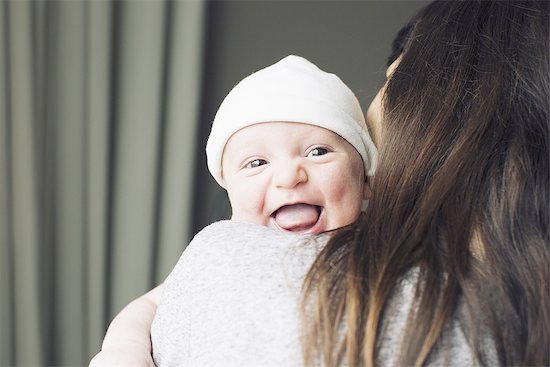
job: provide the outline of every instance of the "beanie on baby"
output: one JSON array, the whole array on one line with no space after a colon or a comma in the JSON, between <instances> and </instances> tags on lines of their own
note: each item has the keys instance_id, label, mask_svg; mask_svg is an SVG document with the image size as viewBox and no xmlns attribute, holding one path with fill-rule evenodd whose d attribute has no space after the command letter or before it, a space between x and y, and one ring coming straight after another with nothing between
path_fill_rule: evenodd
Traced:
<instances>
[{"instance_id":1,"label":"beanie on baby","mask_svg":"<svg viewBox=\"0 0 550 367\"><path fill-rule=\"evenodd\" d=\"M232 89L221 104L214 119L206 147L208 169L218 183L223 187L222 170L222 156L226 143L233 134L244 127L263 122L293 122L310 124L330 130L348 141L358 152L362 158L367 176L373 176L376 166L377 151L367 131L364 116L357 98L338 76L325 72L304 58L291 55L272 65L258 71L245 78Z\"/></svg>"}]
</instances>

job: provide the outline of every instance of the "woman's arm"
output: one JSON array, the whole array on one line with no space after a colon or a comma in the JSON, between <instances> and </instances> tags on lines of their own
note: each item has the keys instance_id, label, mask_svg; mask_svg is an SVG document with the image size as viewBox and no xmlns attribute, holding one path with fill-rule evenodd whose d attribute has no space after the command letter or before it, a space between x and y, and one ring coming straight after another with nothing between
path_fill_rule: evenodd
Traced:
<instances>
[{"instance_id":1,"label":"woman's arm","mask_svg":"<svg viewBox=\"0 0 550 367\"><path fill-rule=\"evenodd\" d=\"M151 326L163 289L163 283L152 290L128 304L112 321L107 331L103 342L101 351L91 360L89 367L112 366L123 366L150 367L154 366L151 353L151 341L150 336Z\"/></svg>"}]
</instances>

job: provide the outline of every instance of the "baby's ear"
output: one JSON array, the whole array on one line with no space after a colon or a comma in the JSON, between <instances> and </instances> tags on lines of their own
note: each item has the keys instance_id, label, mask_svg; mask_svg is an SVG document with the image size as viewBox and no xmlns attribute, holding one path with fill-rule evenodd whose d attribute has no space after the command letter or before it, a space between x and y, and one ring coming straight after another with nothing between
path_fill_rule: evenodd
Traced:
<instances>
[{"instance_id":1,"label":"baby's ear","mask_svg":"<svg viewBox=\"0 0 550 367\"><path fill-rule=\"evenodd\" d=\"M365 180L363 190L363 200L368 200L370 199L372 195L372 191L370 187L369 178L370 177L365 177Z\"/></svg>"}]
</instances>

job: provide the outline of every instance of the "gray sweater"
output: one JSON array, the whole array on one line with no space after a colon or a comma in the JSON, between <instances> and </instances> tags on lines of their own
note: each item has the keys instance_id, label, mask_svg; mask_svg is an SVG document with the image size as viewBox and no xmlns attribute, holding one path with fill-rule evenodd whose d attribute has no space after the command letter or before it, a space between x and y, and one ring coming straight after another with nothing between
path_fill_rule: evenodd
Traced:
<instances>
[{"instance_id":1,"label":"gray sweater","mask_svg":"<svg viewBox=\"0 0 550 367\"><path fill-rule=\"evenodd\" d=\"M297 308L303 279L313 260L328 236L303 236L286 233L249 223L233 221L223 221L212 224L198 233L186 249L164 285L164 292L151 330L154 360L157 366L207 367L212 366L302 366L300 343L300 321ZM384 366L395 365L405 322L412 303L414 274L398 287L386 311L382 329L382 335L377 361ZM442 348L430 358L431 365L475 365L471 351L457 320L446 328Z\"/></svg>"}]
</instances>

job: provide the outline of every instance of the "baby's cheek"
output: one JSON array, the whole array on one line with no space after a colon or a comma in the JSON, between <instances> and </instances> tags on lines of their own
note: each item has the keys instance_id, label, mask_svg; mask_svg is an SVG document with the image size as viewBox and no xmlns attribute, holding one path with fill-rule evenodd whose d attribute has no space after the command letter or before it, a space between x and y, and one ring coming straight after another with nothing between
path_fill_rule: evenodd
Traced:
<instances>
[{"instance_id":1,"label":"baby's cheek","mask_svg":"<svg viewBox=\"0 0 550 367\"><path fill-rule=\"evenodd\" d=\"M235 220L242 221L259 224L260 225L266 225L266 221L264 217L258 211L255 207L235 207L232 211L231 219Z\"/></svg>"},{"instance_id":2,"label":"baby's cheek","mask_svg":"<svg viewBox=\"0 0 550 367\"><path fill-rule=\"evenodd\" d=\"M363 183L362 173L352 169L338 169L340 170L335 170L329 175L328 184L327 186L331 196L336 200L349 199L355 199L361 200Z\"/></svg>"},{"instance_id":3,"label":"baby's cheek","mask_svg":"<svg viewBox=\"0 0 550 367\"><path fill-rule=\"evenodd\" d=\"M363 186L362 177L349 171L341 170L330 175L327 184L327 195L330 199L331 204L337 212L335 215L339 217L340 220L344 220L348 224L355 220L361 209L363 194Z\"/></svg>"},{"instance_id":4,"label":"baby's cheek","mask_svg":"<svg viewBox=\"0 0 550 367\"><path fill-rule=\"evenodd\" d=\"M232 210L232 219L237 220L254 222L258 221L261 213L262 213L265 202L264 197L254 188L243 185L237 190L233 190L229 196Z\"/></svg>"},{"instance_id":5,"label":"baby's cheek","mask_svg":"<svg viewBox=\"0 0 550 367\"><path fill-rule=\"evenodd\" d=\"M351 185L350 183L346 184L343 180L336 178L331 178L328 182L327 188L327 192L332 202L339 202L348 194L349 196L349 189Z\"/></svg>"}]
</instances>

